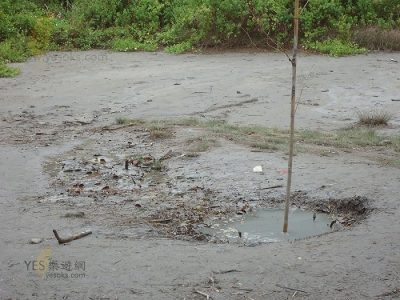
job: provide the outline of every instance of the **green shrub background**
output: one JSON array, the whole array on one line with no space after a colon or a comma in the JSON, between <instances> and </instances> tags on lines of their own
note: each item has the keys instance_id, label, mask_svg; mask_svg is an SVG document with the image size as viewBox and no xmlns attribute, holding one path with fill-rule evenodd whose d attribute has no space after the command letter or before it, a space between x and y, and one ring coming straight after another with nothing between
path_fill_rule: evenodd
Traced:
<instances>
[{"instance_id":1,"label":"green shrub background","mask_svg":"<svg viewBox=\"0 0 400 300\"><path fill-rule=\"evenodd\" d=\"M25 61L30 55L39 55L49 50L84 50L98 48L106 48L118 51L135 51L139 50L152 51L162 47L166 52L181 53L190 50L199 50L210 47L235 47L250 46L266 49L274 49L291 46L292 40L294 0L117 0L0 0L0 76L8 76L19 73L4 64L11 62ZM300 42L302 47L337 56L364 52L368 49L400 50L400 0L314 0L310 1L300 0Z\"/></svg>"}]
</instances>

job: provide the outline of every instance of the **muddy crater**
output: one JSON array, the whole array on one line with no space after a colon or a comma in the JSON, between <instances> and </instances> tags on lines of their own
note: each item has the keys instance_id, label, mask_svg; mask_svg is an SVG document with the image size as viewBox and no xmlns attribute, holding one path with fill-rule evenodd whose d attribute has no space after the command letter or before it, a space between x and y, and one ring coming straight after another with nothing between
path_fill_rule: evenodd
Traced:
<instances>
[{"instance_id":1,"label":"muddy crater","mask_svg":"<svg viewBox=\"0 0 400 300\"><path fill-rule=\"evenodd\" d=\"M71 150L53 157L48 157L44 165L44 171L50 177L52 192L37 198L39 205L59 206L62 210L84 212L84 225L96 228L98 234L111 238L133 238L158 237L189 240L200 240L214 242L237 242L239 235L249 236L249 233L239 231L225 235L209 229L215 228L216 224L226 224L233 220L250 220L264 214L267 209L282 209L284 204L286 179L281 172L267 179L254 173L242 164L224 161L226 151L234 151L230 141L220 140L214 144L212 149L196 149L194 143L204 139L204 132L198 128L176 126L158 131L168 131L167 135L158 134L154 137L154 132L145 125L116 125L91 130L84 142ZM307 191L298 190L291 193L291 209L308 214L309 224L313 224L313 212L317 213L319 222L321 216L324 228L317 232L310 230L310 234L301 234L298 238L323 234L336 230L344 230L366 218L372 210L369 199L361 196L342 198L320 198L308 195ZM257 238L248 238L244 244L252 245L275 240ZM239 160L230 152L230 159ZM256 164L260 159L255 157L252 163ZM240 149L250 154L250 149ZM243 157L244 153L239 153L237 157ZM260 227L259 222L253 226Z\"/></svg>"}]
</instances>

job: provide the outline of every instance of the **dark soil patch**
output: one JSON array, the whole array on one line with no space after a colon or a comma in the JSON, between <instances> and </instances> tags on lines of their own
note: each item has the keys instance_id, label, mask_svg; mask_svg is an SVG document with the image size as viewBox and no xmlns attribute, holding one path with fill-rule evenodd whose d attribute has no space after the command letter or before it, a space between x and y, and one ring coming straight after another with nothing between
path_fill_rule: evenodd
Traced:
<instances>
[{"instance_id":1,"label":"dark soil patch","mask_svg":"<svg viewBox=\"0 0 400 300\"><path fill-rule=\"evenodd\" d=\"M201 229L209 225L212 220L225 219L234 214L245 214L255 210L282 207L285 197L272 197L263 195L253 198L246 194L235 193L228 190L220 191L211 185L207 186L199 181L195 174L174 175L176 170L171 169L169 162L173 161L187 164L196 163L195 158L186 156L187 146L186 140L191 137L188 131L196 136L200 133L186 128L169 129L173 138L157 139L152 138L151 129L142 126L122 125L123 130L95 130L90 133L92 139L70 151L50 160L45 168L53 177L53 186L56 192L49 197L41 197L39 203L52 203L76 207L86 207L85 217L89 223L111 228L115 235L120 236L118 232L125 232L133 228L143 228L138 231L140 236L152 236L193 240L206 240L205 236L201 233ZM355 224L366 217L370 211L368 198L358 196L340 199L322 199L310 198L305 191L297 191L292 194L291 204L300 208L330 214L332 218L345 227Z\"/></svg>"}]
</instances>

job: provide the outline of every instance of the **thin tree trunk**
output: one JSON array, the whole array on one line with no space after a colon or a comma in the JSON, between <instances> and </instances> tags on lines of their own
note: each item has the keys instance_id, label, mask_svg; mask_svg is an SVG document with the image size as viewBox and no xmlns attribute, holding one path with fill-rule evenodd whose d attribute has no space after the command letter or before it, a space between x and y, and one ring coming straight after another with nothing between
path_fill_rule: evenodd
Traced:
<instances>
[{"instance_id":1,"label":"thin tree trunk","mask_svg":"<svg viewBox=\"0 0 400 300\"><path fill-rule=\"evenodd\" d=\"M295 0L294 25L294 37L293 56L291 60L292 68L292 84L291 101L290 124L290 135L289 152L288 167L287 188L285 206L283 231L285 234L288 230L288 221L289 213L290 197L291 187L292 171L293 157L294 139L294 135L295 103L296 81L296 74L298 43L298 38L299 16L299 0Z\"/></svg>"}]
</instances>

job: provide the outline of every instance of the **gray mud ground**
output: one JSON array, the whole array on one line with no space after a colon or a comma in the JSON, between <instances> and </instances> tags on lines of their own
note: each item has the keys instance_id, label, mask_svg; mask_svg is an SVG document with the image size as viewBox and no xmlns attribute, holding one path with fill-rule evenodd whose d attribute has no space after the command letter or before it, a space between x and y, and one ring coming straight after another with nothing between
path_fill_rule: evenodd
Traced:
<instances>
[{"instance_id":1,"label":"gray mud ground","mask_svg":"<svg viewBox=\"0 0 400 300\"><path fill-rule=\"evenodd\" d=\"M396 299L400 297L400 234L399 216L400 169L383 164L377 157L391 155L397 160L399 153L375 148L357 148L347 152L324 148L328 155L300 152L294 159L292 203L300 207L332 204L328 199L346 200L348 204L363 198L370 200L365 205L370 215L361 217L339 216L344 224L342 230L296 241L264 244L207 240L198 231L211 218L223 217L244 209L281 206L285 196L286 177L278 172L287 168L287 155L279 151L258 152L251 148L222 139L207 151L190 156L190 141L204 135L203 128L173 125L168 139L151 139L147 125L116 126L116 118L159 120L195 117L204 120L223 120L231 124L288 128L291 79L291 66L284 55L271 53L236 53L205 55L171 55L163 53L115 53L92 51L75 53L51 53L17 65L23 70L19 77L0 80L1 121L0 126L0 200L1 210L0 299L207 299L207 294L212 299ZM336 58L301 54L298 63L298 86L302 93L296 116L296 128L331 131L354 124L357 119L353 109L385 109L396 113L388 127L378 129L383 135L400 135L400 101L400 77L400 54L373 53L365 55ZM51 229L57 229L62 238L89 228L94 233L64 245L58 244ZM43 279L39 277L47 253L51 258ZM253 166L264 166L264 173L253 173ZM159 171L153 163L161 159L163 168ZM29 244L32 238L44 239L40 244ZM70 216L77 212L84 212L84 218ZM124 160L129 158L129 170L124 170ZM278 184L284 187L267 189Z\"/></svg>"}]
</instances>

